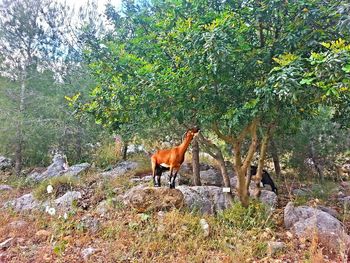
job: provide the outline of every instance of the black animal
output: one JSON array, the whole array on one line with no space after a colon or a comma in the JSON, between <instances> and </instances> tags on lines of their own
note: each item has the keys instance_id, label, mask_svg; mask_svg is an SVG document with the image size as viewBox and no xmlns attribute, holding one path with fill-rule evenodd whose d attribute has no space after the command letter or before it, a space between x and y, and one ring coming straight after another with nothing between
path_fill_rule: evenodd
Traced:
<instances>
[{"instance_id":1,"label":"black animal","mask_svg":"<svg viewBox=\"0 0 350 263\"><path fill-rule=\"evenodd\" d=\"M264 185L262 186L269 185L270 185L273 192L274 192L277 196L278 192L277 188L270 175L266 170L263 170L262 178L261 183ZM252 165L251 168L251 177L255 175L256 175L258 167Z\"/></svg>"}]
</instances>

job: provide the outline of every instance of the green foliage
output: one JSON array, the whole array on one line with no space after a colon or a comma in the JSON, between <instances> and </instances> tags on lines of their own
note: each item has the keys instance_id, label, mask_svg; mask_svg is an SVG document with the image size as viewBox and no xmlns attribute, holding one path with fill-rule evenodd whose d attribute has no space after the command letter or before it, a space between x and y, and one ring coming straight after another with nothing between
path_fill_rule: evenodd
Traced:
<instances>
[{"instance_id":1,"label":"green foliage","mask_svg":"<svg viewBox=\"0 0 350 263\"><path fill-rule=\"evenodd\" d=\"M273 223L270 217L271 212L269 210L264 204L256 200L252 200L248 207L244 208L239 202L235 202L231 208L225 210L219 214L219 220L231 227L234 227L240 229L248 230L254 228L258 228L273 227Z\"/></svg>"}]
</instances>

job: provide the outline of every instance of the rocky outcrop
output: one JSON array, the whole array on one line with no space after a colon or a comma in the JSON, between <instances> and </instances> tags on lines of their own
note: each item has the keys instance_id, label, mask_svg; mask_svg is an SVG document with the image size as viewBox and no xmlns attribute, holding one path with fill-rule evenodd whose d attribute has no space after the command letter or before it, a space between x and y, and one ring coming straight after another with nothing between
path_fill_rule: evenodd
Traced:
<instances>
[{"instance_id":1,"label":"rocky outcrop","mask_svg":"<svg viewBox=\"0 0 350 263\"><path fill-rule=\"evenodd\" d=\"M161 188L148 187L141 185L133 188L128 191L122 198L124 204L134 209L138 212L161 211L165 210L169 210L173 208L179 208L183 207L184 201L184 197L182 193L177 189L172 189L160 187Z\"/></svg>"},{"instance_id":2,"label":"rocky outcrop","mask_svg":"<svg viewBox=\"0 0 350 263\"><path fill-rule=\"evenodd\" d=\"M82 196L80 192L76 191L68 191L62 196L53 201L55 202L54 203L59 210L64 212L69 211L72 209L73 202L77 200L82 198Z\"/></svg>"},{"instance_id":3,"label":"rocky outcrop","mask_svg":"<svg viewBox=\"0 0 350 263\"><path fill-rule=\"evenodd\" d=\"M92 166L88 163L80 163L82 164L77 164L69 167L63 174L65 176L79 176L81 174L86 172Z\"/></svg>"},{"instance_id":4,"label":"rocky outcrop","mask_svg":"<svg viewBox=\"0 0 350 263\"><path fill-rule=\"evenodd\" d=\"M315 208L304 206L295 207L293 203L289 202L284 210L284 223L286 228L291 230L297 237L312 240L312 238L316 236L321 244L326 247L335 251L339 251L340 248L347 248L350 244L350 237L346 233L345 229L341 222L331 215L330 214Z\"/></svg>"},{"instance_id":5,"label":"rocky outcrop","mask_svg":"<svg viewBox=\"0 0 350 263\"><path fill-rule=\"evenodd\" d=\"M37 181L41 181L52 177L59 176L63 174L67 171L68 167L66 156L61 154L57 154L53 157L52 161L52 164L49 166L47 168L44 172L40 173L41 172L35 172L29 175L28 178Z\"/></svg>"},{"instance_id":6,"label":"rocky outcrop","mask_svg":"<svg viewBox=\"0 0 350 263\"><path fill-rule=\"evenodd\" d=\"M122 175L129 171L135 170L138 166L138 163L130 161L125 161L118 163L112 170L104 172L101 175L103 176L110 177L114 178Z\"/></svg>"},{"instance_id":7,"label":"rocky outcrop","mask_svg":"<svg viewBox=\"0 0 350 263\"><path fill-rule=\"evenodd\" d=\"M200 176L201 184L205 186L222 186L223 184L223 180L221 175L219 171L213 168L210 168L210 169L202 171L200 171Z\"/></svg>"},{"instance_id":8,"label":"rocky outcrop","mask_svg":"<svg viewBox=\"0 0 350 263\"><path fill-rule=\"evenodd\" d=\"M183 193L184 197L184 201L185 205L188 209L197 211L203 214L214 214L227 208L230 206L230 201L227 197L223 192L221 187L213 186L193 186L191 187L182 185L176 188Z\"/></svg>"},{"instance_id":9,"label":"rocky outcrop","mask_svg":"<svg viewBox=\"0 0 350 263\"><path fill-rule=\"evenodd\" d=\"M3 170L11 169L14 165L12 160L3 156L0 156L0 171L5 171Z\"/></svg>"},{"instance_id":10,"label":"rocky outcrop","mask_svg":"<svg viewBox=\"0 0 350 263\"><path fill-rule=\"evenodd\" d=\"M41 173L39 169L38 171L37 169L30 174L28 176L29 179L37 181L41 181L50 178L60 176L78 176L87 171L91 166L89 163L83 163L70 166L71 167L68 166L66 156L61 154L56 154L53 159L51 165L47 167L47 169L42 172Z\"/></svg>"},{"instance_id":11,"label":"rocky outcrop","mask_svg":"<svg viewBox=\"0 0 350 263\"><path fill-rule=\"evenodd\" d=\"M15 210L17 212L25 211L29 211L34 209L38 209L40 207L40 203L35 199L32 193L30 193L22 196L13 200L6 202L4 205L5 208L11 208Z\"/></svg>"}]
</instances>

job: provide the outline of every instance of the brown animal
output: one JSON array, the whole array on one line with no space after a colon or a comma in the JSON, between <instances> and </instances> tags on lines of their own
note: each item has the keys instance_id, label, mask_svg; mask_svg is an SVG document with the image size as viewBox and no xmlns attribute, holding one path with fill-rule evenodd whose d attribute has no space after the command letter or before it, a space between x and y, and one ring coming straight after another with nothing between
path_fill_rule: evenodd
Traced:
<instances>
[{"instance_id":1,"label":"brown animal","mask_svg":"<svg viewBox=\"0 0 350 263\"><path fill-rule=\"evenodd\" d=\"M169 179L170 188L175 188L175 180L180 167L184 160L184 156L187 149L193 138L198 134L199 130L198 128L192 128L187 131L185 135L183 142L178 146L171 149L160 150L154 154L151 158L152 166L153 180L154 186L159 187L161 186L160 178L163 171L170 170L170 174Z\"/></svg>"}]
</instances>

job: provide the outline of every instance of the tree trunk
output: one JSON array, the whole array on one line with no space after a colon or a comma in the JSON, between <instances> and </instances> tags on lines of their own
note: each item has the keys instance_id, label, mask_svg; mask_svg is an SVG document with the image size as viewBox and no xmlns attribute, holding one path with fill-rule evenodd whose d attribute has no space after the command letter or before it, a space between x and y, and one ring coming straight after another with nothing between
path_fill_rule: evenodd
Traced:
<instances>
[{"instance_id":1,"label":"tree trunk","mask_svg":"<svg viewBox=\"0 0 350 263\"><path fill-rule=\"evenodd\" d=\"M127 156L128 142L124 142L123 149L123 157L122 157L124 161L127 160Z\"/></svg>"},{"instance_id":2,"label":"tree trunk","mask_svg":"<svg viewBox=\"0 0 350 263\"><path fill-rule=\"evenodd\" d=\"M272 139L270 139L271 153L273 160L275 171L276 176L279 177L281 176L280 160L279 159L277 147L275 141Z\"/></svg>"},{"instance_id":3,"label":"tree trunk","mask_svg":"<svg viewBox=\"0 0 350 263\"><path fill-rule=\"evenodd\" d=\"M311 141L309 146L310 148L310 156L314 164L314 166L318 174L320 182L324 180L324 177L321 165L319 164L318 160L314 146L314 142L312 141Z\"/></svg>"},{"instance_id":4,"label":"tree trunk","mask_svg":"<svg viewBox=\"0 0 350 263\"><path fill-rule=\"evenodd\" d=\"M26 79L25 72L26 68L23 69L24 74L23 74L21 82L21 86L19 102L19 114L17 122L16 138L15 155L15 169L16 175L20 175L23 165L23 142L24 144L23 137L23 123L25 107L25 102L26 82L25 84Z\"/></svg>"},{"instance_id":5,"label":"tree trunk","mask_svg":"<svg viewBox=\"0 0 350 263\"><path fill-rule=\"evenodd\" d=\"M199 146L197 138L194 138L192 142L192 158L193 176L193 184L196 186L200 186L201 184L200 178L199 159Z\"/></svg>"}]
</instances>

